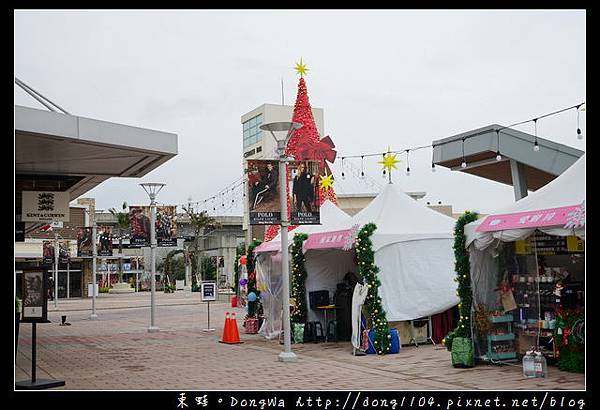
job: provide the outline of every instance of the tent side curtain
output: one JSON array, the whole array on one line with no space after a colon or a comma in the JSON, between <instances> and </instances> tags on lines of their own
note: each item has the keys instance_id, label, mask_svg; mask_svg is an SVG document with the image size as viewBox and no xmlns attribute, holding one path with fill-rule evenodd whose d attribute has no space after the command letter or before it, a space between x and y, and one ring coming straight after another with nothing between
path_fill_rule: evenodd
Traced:
<instances>
[{"instance_id":1,"label":"tent side curtain","mask_svg":"<svg viewBox=\"0 0 600 410\"><path fill-rule=\"evenodd\" d=\"M258 255L255 267L257 282L257 288L260 289L260 296L265 318L258 333L269 339L277 338L282 330L282 289L281 254L269 253L263 253Z\"/></svg>"},{"instance_id":2,"label":"tent side curtain","mask_svg":"<svg viewBox=\"0 0 600 410\"><path fill-rule=\"evenodd\" d=\"M381 248L375 255L375 263L380 269L379 278L382 284L379 289L379 293L388 321L400 321L416 319L442 312L458 304L459 300L456 294L456 284L453 280L454 276L454 256L452 247L453 239L430 239L399 243Z\"/></svg>"}]
</instances>

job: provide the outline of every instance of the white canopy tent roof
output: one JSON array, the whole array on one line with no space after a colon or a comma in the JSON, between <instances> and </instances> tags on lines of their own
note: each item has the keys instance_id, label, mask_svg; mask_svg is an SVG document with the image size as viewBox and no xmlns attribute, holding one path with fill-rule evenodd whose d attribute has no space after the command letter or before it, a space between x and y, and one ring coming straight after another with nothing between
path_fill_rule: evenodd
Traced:
<instances>
[{"instance_id":1,"label":"white canopy tent roof","mask_svg":"<svg viewBox=\"0 0 600 410\"><path fill-rule=\"evenodd\" d=\"M585 161L585 154L561 175L543 187L511 205L499 210L493 214L508 214L577 205L583 203L586 197L585 186ZM484 249L492 244L495 239L507 242L523 239L531 234L536 228L516 229L488 232L476 232L477 227L482 223L484 219L480 219L465 226L466 247L473 243L477 249ZM583 238L585 234L585 228L567 229L561 226L538 228L544 232L553 235L565 236L574 234Z\"/></svg>"},{"instance_id":2,"label":"white canopy tent roof","mask_svg":"<svg viewBox=\"0 0 600 410\"><path fill-rule=\"evenodd\" d=\"M456 221L452 218L437 212L412 199L402 191L398 185L388 184L370 204L352 218L352 224L364 225L371 222L376 224L377 228L371 238L375 252L375 261L380 270L379 275L382 284L379 291L388 321L411 320L445 311L458 303L454 278L453 230Z\"/></svg>"}]
</instances>

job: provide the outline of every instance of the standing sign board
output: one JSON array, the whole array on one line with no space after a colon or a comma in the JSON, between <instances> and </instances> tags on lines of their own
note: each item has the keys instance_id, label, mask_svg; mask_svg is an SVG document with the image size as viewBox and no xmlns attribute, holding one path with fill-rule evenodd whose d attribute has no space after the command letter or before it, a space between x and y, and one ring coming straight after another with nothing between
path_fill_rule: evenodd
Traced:
<instances>
[{"instance_id":1,"label":"standing sign board","mask_svg":"<svg viewBox=\"0 0 600 410\"><path fill-rule=\"evenodd\" d=\"M47 222L58 221L69 222L69 193L65 192L49 191L22 191L22 210L21 221L26 222Z\"/></svg>"},{"instance_id":2,"label":"standing sign board","mask_svg":"<svg viewBox=\"0 0 600 410\"><path fill-rule=\"evenodd\" d=\"M216 301L217 290L217 286L216 281L205 281L201 283L201 299L203 302L212 301Z\"/></svg>"},{"instance_id":3,"label":"standing sign board","mask_svg":"<svg viewBox=\"0 0 600 410\"><path fill-rule=\"evenodd\" d=\"M23 270L23 278L22 287L23 295L22 322L34 322L39 323L47 322L47 296L48 292L47 287L47 278L46 271L38 269L34 270Z\"/></svg>"}]
</instances>

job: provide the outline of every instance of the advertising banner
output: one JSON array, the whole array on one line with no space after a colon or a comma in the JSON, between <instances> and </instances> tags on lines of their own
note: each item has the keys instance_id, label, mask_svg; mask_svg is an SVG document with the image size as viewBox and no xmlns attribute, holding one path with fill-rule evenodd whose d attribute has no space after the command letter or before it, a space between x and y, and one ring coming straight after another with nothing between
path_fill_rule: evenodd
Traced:
<instances>
[{"instance_id":1,"label":"advertising banner","mask_svg":"<svg viewBox=\"0 0 600 410\"><path fill-rule=\"evenodd\" d=\"M157 247L170 247L177 246L176 206L156 206L156 220L155 222ZM130 247L149 247L151 238L150 227L151 211L149 206L129 206L129 217L131 232Z\"/></svg>"},{"instance_id":2,"label":"advertising banner","mask_svg":"<svg viewBox=\"0 0 600 410\"><path fill-rule=\"evenodd\" d=\"M279 224L281 220L281 214L279 192L279 185L278 164L278 160L247 160L247 167L248 193L247 197L249 213L249 221L250 225L264 225Z\"/></svg>"},{"instance_id":3,"label":"advertising banner","mask_svg":"<svg viewBox=\"0 0 600 410\"><path fill-rule=\"evenodd\" d=\"M77 227L77 257L93 257L93 244L92 240L93 238L92 231L92 227Z\"/></svg>"},{"instance_id":4,"label":"advertising banner","mask_svg":"<svg viewBox=\"0 0 600 410\"><path fill-rule=\"evenodd\" d=\"M21 221L26 222L47 222L58 221L69 222L69 193L65 192L47 191L22 191L22 210Z\"/></svg>"},{"instance_id":5,"label":"advertising banner","mask_svg":"<svg viewBox=\"0 0 600 410\"><path fill-rule=\"evenodd\" d=\"M110 226L98 226L96 231L97 249L97 256L113 256L113 245L112 230Z\"/></svg>"},{"instance_id":6,"label":"advertising banner","mask_svg":"<svg viewBox=\"0 0 600 410\"><path fill-rule=\"evenodd\" d=\"M176 206L158 206L156 209L156 229L157 247L170 247L177 246L177 235L176 212ZM148 216L150 211L148 206Z\"/></svg>"},{"instance_id":7,"label":"advertising banner","mask_svg":"<svg viewBox=\"0 0 600 410\"><path fill-rule=\"evenodd\" d=\"M564 226L574 214L582 208L582 205L569 206L532 211L528 211L509 214L500 214L487 216L485 220L477 227L476 231L481 232L487 232L511 229L532 228L551 226Z\"/></svg>"},{"instance_id":8,"label":"advertising banner","mask_svg":"<svg viewBox=\"0 0 600 410\"><path fill-rule=\"evenodd\" d=\"M290 221L292 225L320 225L319 188L319 161L293 161L288 163L288 190L289 198L288 202L291 208Z\"/></svg>"},{"instance_id":9,"label":"advertising banner","mask_svg":"<svg viewBox=\"0 0 600 410\"><path fill-rule=\"evenodd\" d=\"M129 218L131 231L130 246L133 247L150 247L150 214L148 206L129 206Z\"/></svg>"},{"instance_id":10,"label":"advertising banner","mask_svg":"<svg viewBox=\"0 0 600 410\"><path fill-rule=\"evenodd\" d=\"M48 294L47 287L47 280L45 270L25 270L23 273L23 280L22 284L23 298L22 318L21 321L26 322L47 322L47 298Z\"/></svg>"},{"instance_id":11,"label":"advertising banner","mask_svg":"<svg viewBox=\"0 0 600 410\"><path fill-rule=\"evenodd\" d=\"M43 243L43 264L54 264L55 251L54 246L54 241L49 240L45 240ZM69 241L59 241L59 263L63 264L69 262L70 260Z\"/></svg>"}]
</instances>

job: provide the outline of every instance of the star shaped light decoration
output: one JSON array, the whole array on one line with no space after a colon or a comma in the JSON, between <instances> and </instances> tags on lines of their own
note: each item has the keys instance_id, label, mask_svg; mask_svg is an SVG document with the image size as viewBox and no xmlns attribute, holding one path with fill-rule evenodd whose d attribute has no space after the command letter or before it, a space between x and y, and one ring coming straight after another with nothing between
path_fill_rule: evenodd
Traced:
<instances>
[{"instance_id":1,"label":"star shaped light decoration","mask_svg":"<svg viewBox=\"0 0 600 410\"><path fill-rule=\"evenodd\" d=\"M319 182L320 188L326 191L333 187L333 175L328 175L326 170L326 174L324 175L319 176L320 180Z\"/></svg>"},{"instance_id":2,"label":"star shaped light decoration","mask_svg":"<svg viewBox=\"0 0 600 410\"><path fill-rule=\"evenodd\" d=\"M383 161L379 161L378 163L383 165L383 168L390 172L392 168L397 169L395 164L396 164L402 161L396 159L397 154L393 154L389 152L383 156Z\"/></svg>"},{"instance_id":3,"label":"star shaped light decoration","mask_svg":"<svg viewBox=\"0 0 600 410\"><path fill-rule=\"evenodd\" d=\"M302 58L301 58L299 63L296 63L296 65L295 69L300 76L303 77L303 75L307 75L306 74L309 69L305 66L307 65L302 62Z\"/></svg>"}]
</instances>

